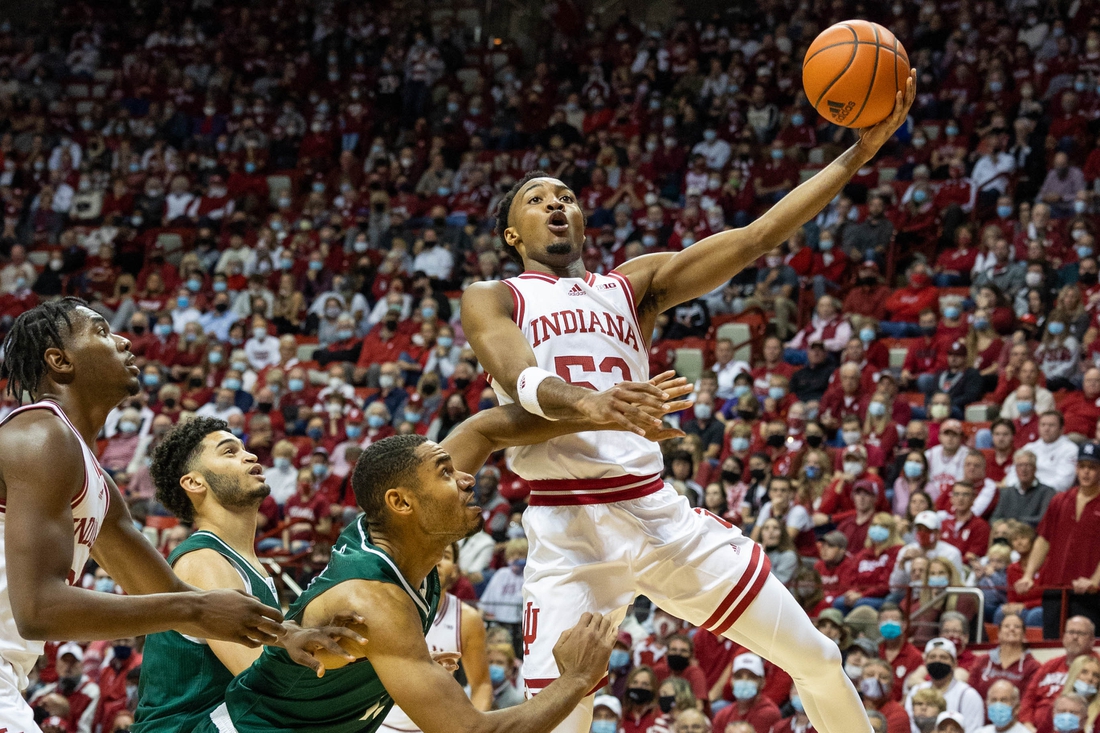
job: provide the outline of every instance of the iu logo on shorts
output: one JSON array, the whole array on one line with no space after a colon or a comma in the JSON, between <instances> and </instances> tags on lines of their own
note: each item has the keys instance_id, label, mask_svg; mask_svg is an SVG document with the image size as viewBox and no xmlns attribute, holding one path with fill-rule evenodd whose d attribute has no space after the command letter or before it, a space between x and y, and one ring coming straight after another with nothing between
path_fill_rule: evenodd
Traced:
<instances>
[{"instance_id":1,"label":"iu logo on shorts","mask_svg":"<svg viewBox=\"0 0 1100 733\"><path fill-rule=\"evenodd\" d=\"M527 602L524 614L523 626L524 654L525 656L530 654L530 646L536 639L537 633L539 609L533 606L533 602Z\"/></svg>"}]
</instances>

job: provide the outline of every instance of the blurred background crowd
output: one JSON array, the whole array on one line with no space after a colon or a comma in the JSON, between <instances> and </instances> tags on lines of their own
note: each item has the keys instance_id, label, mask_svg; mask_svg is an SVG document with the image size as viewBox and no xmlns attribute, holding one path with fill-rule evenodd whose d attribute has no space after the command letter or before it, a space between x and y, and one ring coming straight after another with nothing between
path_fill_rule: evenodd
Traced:
<instances>
[{"instance_id":1,"label":"blurred background crowd","mask_svg":"<svg viewBox=\"0 0 1100 733\"><path fill-rule=\"evenodd\" d=\"M27 307L67 294L84 298L130 340L141 365L143 390L112 414L97 449L150 540L167 553L190 532L155 501L147 463L165 430L193 415L223 417L264 465L272 493L262 507L257 542L287 601L325 565L332 540L356 512L348 474L363 446L397 432L439 438L496 399L460 327L460 295L470 282L511 277L521 270L493 233L495 203L525 171L540 169L572 186L587 215L586 268L602 273L646 252L680 250L717 231L747 224L853 142L857 133L827 124L804 99L799 72L804 49L822 28L851 16L880 21L901 39L918 74L918 99L899 134L810 224L719 290L662 315L652 337L651 370L673 368L697 383L693 409L674 417L688 437L665 444L667 479L691 501L751 533L767 550L774 571L843 653L878 733L1094 731L1100 714L1100 661L1091 653L1100 612L1100 451L1100 287L1096 243L1100 165L1100 20L1095 1L896 0L886 3L817 0L630 5L559 0L533 7L474 3L201 0L111 3L62 0L0 19L0 332ZM689 627L639 598L621 632L606 693L597 703L594 733L806 733L809 723L786 674L732 642ZM486 530L463 543L450 591L480 609L490 627L489 668L498 707L521 700L523 512L527 488L501 454L477 476ZM30 695L49 731L127 731L141 665L140 638L49 647ZM114 580L90 565L84 584L115 593Z\"/></svg>"}]
</instances>

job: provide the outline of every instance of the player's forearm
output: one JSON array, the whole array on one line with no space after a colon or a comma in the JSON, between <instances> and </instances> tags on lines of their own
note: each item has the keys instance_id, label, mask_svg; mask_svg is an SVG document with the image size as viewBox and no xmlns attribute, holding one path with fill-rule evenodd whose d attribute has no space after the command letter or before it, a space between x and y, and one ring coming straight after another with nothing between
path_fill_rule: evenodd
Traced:
<instances>
[{"instance_id":1,"label":"player's forearm","mask_svg":"<svg viewBox=\"0 0 1100 733\"><path fill-rule=\"evenodd\" d=\"M71 587L58 580L39 584L31 596L23 599L19 593L13 594L12 602L13 612L20 634L26 639L88 641L145 635L182 627L198 621L199 611L196 593L168 593L139 596L123 596Z\"/></svg>"},{"instance_id":2,"label":"player's forearm","mask_svg":"<svg viewBox=\"0 0 1100 733\"><path fill-rule=\"evenodd\" d=\"M761 256L786 240L830 203L862 166L870 160L874 153L868 154L857 142L829 165L785 196L748 228L753 229L758 243L753 246Z\"/></svg>"},{"instance_id":3,"label":"player's forearm","mask_svg":"<svg viewBox=\"0 0 1100 733\"><path fill-rule=\"evenodd\" d=\"M129 595L133 596L163 593L176 593L192 591L192 587L179 579L161 554L134 528L127 514L125 523L109 532L102 532L93 549L93 557L123 589Z\"/></svg>"},{"instance_id":4,"label":"player's forearm","mask_svg":"<svg viewBox=\"0 0 1100 733\"><path fill-rule=\"evenodd\" d=\"M582 401L595 395L596 391L570 384L559 378L546 378L539 386L537 394L539 403L547 417L553 420L581 419L584 413L578 408Z\"/></svg>"},{"instance_id":5,"label":"player's forearm","mask_svg":"<svg viewBox=\"0 0 1100 733\"><path fill-rule=\"evenodd\" d=\"M485 714L472 733L549 733L563 722L589 691L588 683L576 676L564 676L557 679L541 692L523 704L500 711Z\"/></svg>"}]
</instances>

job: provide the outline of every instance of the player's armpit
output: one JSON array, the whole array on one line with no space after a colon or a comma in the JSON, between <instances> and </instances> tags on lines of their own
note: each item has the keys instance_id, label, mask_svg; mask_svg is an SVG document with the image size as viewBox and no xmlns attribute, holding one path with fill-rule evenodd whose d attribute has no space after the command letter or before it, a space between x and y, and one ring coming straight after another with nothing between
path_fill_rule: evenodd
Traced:
<instances>
[{"instance_id":1,"label":"player's armpit","mask_svg":"<svg viewBox=\"0 0 1100 733\"><path fill-rule=\"evenodd\" d=\"M525 336L512 319L513 307L511 291L506 284L499 282L472 283L463 294L461 302L461 319L464 331L482 366L513 399L518 399L515 387L520 374L526 368L538 365L534 353Z\"/></svg>"},{"instance_id":2,"label":"player's armpit","mask_svg":"<svg viewBox=\"0 0 1100 733\"><path fill-rule=\"evenodd\" d=\"M246 591L245 585L240 575L223 555L211 549L200 549L181 556L175 564L173 569L181 581L201 590L214 590L221 589ZM253 648L227 641L208 640L209 647L228 670L235 676L249 667L262 654L262 647Z\"/></svg>"},{"instance_id":3,"label":"player's armpit","mask_svg":"<svg viewBox=\"0 0 1100 733\"><path fill-rule=\"evenodd\" d=\"M92 549L92 556L124 590L129 595L141 595L171 592L185 592L192 589L179 579L162 556L134 526L126 503L112 478L105 476L110 498L110 504L97 540Z\"/></svg>"}]
</instances>

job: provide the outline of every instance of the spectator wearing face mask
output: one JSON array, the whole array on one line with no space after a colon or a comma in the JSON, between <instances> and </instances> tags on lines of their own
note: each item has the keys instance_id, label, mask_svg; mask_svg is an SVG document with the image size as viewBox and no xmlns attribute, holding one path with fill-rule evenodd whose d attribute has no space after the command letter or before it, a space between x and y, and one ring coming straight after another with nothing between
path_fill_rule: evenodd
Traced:
<instances>
[{"instance_id":1,"label":"spectator wearing face mask","mask_svg":"<svg viewBox=\"0 0 1100 733\"><path fill-rule=\"evenodd\" d=\"M830 517L856 511L856 507L852 494L857 485L874 495L875 499L874 505L877 510L884 511L888 509L888 503L885 497L882 479L876 475L867 471L868 458L866 449L856 443L847 447L842 454L841 472L834 475L833 481L822 497L817 513Z\"/></svg>"},{"instance_id":2,"label":"spectator wearing face mask","mask_svg":"<svg viewBox=\"0 0 1100 733\"><path fill-rule=\"evenodd\" d=\"M272 450L272 467L265 471L266 482L271 490L271 495L281 508L296 492L299 472L293 463L296 456L296 450L293 444L286 440L281 440L275 444Z\"/></svg>"},{"instance_id":3,"label":"spectator wearing face mask","mask_svg":"<svg viewBox=\"0 0 1100 733\"><path fill-rule=\"evenodd\" d=\"M646 666L635 667L629 675L626 682L622 722L623 726L623 733L646 733L655 722L660 713L656 699L658 683L652 669Z\"/></svg>"},{"instance_id":4,"label":"spectator wearing face mask","mask_svg":"<svg viewBox=\"0 0 1100 733\"><path fill-rule=\"evenodd\" d=\"M593 704L593 720L589 733L619 733L621 723L623 716L622 703L614 695L602 694L596 697Z\"/></svg>"},{"instance_id":5,"label":"spectator wearing face mask","mask_svg":"<svg viewBox=\"0 0 1100 733\"><path fill-rule=\"evenodd\" d=\"M138 432L141 424L141 416L138 410L133 408L128 408L123 411L117 424L117 432L113 437L109 438L103 452L99 457L100 463L110 474L124 470L133 458L137 450L141 437Z\"/></svg>"},{"instance_id":6,"label":"spectator wearing face mask","mask_svg":"<svg viewBox=\"0 0 1100 733\"><path fill-rule=\"evenodd\" d=\"M74 642L66 642L57 649L57 681L48 683L36 690L28 703L33 707L37 707L45 696L55 693L65 698L69 706L69 713L65 720L69 733L92 733L95 716L100 700L101 695L99 686L84 673L83 667L84 653L80 645Z\"/></svg>"},{"instance_id":7,"label":"spectator wearing face mask","mask_svg":"<svg viewBox=\"0 0 1100 733\"><path fill-rule=\"evenodd\" d=\"M886 733L911 733L909 716L904 707L893 696L894 674L891 665L883 659L870 659L863 665L860 678L856 682L866 710L879 713L886 721Z\"/></svg>"},{"instance_id":8,"label":"spectator wearing face mask","mask_svg":"<svg viewBox=\"0 0 1100 733\"><path fill-rule=\"evenodd\" d=\"M826 534L818 543L819 559L815 562L814 569L819 574L825 602L830 605L846 590L851 586L856 563L854 557L847 552L849 546L847 535L835 530Z\"/></svg>"},{"instance_id":9,"label":"spectator wearing face mask","mask_svg":"<svg viewBox=\"0 0 1100 733\"><path fill-rule=\"evenodd\" d=\"M782 720L782 715L774 702L761 692L765 675L763 660L755 654L744 653L734 658L732 665L732 684L734 703L717 713L713 721L715 730L725 730L730 723L745 721L751 723L755 730L770 730Z\"/></svg>"},{"instance_id":10,"label":"spectator wearing face mask","mask_svg":"<svg viewBox=\"0 0 1100 733\"><path fill-rule=\"evenodd\" d=\"M512 539L506 543L504 553L506 566L493 575L483 593L479 604L485 615L487 620L494 624L503 626L511 632L518 645L523 640L522 625L523 619L522 596L523 574L528 551L527 539Z\"/></svg>"},{"instance_id":11,"label":"spectator wearing face mask","mask_svg":"<svg viewBox=\"0 0 1100 733\"><path fill-rule=\"evenodd\" d=\"M954 673L957 652L954 644L948 639L939 637L929 641L925 646L924 660L930 679L915 686L907 697L905 706L912 719L915 715L914 703L916 694L923 689L933 688L942 695L948 711L960 713L964 721L964 731L975 731L985 723L985 709L981 696L969 685L956 679Z\"/></svg>"},{"instance_id":12,"label":"spectator wearing face mask","mask_svg":"<svg viewBox=\"0 0 1100 733\"><path fill-rule=\"evenodd\" d=\"M112 719L120 711L128 707L130 695L129 686L134 685L136 692L136 684L128 679L131 672L141 666L142 656L137 647L137 640L133 638L121 638L115 640L100 672L98 683L100 688L101 697L93 725L93 729L98 729Z\"/></svg>"},{"instance_id":13,"label":"spectator wearing face mask","mask_svg":"<svg viewBox=\"0 0 1100 733\"><path fill-rule=\"evenodd\" d=\"M1015 417L1009 417L1013 422L1016 435L1013 443L1018 447L1022 447L1038 439L1039 431L1040 413L1036 410L1037 396L1037 388L1024 384L1020 384L1006 402L1012 400L1012 407L1002 407L1002 414L1007 417L1015 412Z\"/></svg>"},{"instance_id":14,"label":"spectator wearing face mask","mask_svg":"<svg viewBox=\"0 0 1100 733\"><path fill-rule=\"evenodd\" d=\"M1090 713L1088 701L1079 694L1069 693L1057 698L1052 708L1050 726L1047 730L1051 730L1057 733L1080 733L1092 729L1091 725L1086 727L1089 718L1095 718Z\"/></svg>"},{"instance_id":15,"label":"spectator wearing face mask","mask_svg":"<svg viewBox=\"0 0 1100 733\"><path fill-rule=\"evenodd\" d=\"M853 558L850 576L851 587L834 600L833 607L847 613L858 606L868 606L877 610L882 607L890 590L890 577L903 544L896 530L897 524L893 516L885 512L875 514L862 548Z\"/></svg>"},{"instance_id":16,"label":"spectator wearing face mask","mask_svg":"<svg viewBox=\"0 0 1100 733\"><path fill-rule=\"evenodd\" d=\"M935 310L938 305L938 292L932 283L926 266L919 263L911 267L908 274L908 286L894 291L884 304L887 320L880 323L880 329L884 335L895 338L914 337L921 335L921 331L917 323L922 312L927 309Z\"/></svg>"},{"instance_id":17,"label":"spectator wearing face mask","mask_svg":"<svg viewBox=\"0 0 1100 733\"><path fill-rule=\"evenodd\" d=\"M501 710L521 704L524 699L524 695L516 686L516 672L515 655L512 645L507 643L492 643L487 646L486 659L489 668L490 682L493 688L493 710Z\"/></svg>"}]
</instances>

